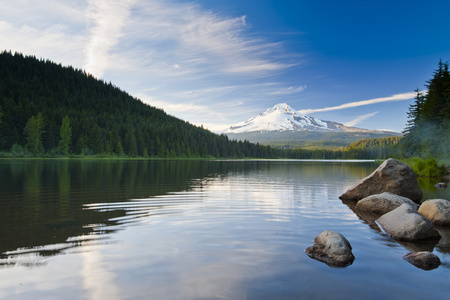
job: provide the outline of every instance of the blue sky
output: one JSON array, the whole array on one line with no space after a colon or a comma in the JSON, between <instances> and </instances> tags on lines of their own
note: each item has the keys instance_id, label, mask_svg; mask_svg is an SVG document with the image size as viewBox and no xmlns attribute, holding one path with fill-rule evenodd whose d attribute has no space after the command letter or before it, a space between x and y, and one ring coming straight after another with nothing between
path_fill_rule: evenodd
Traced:
<instances>
[{"instance_id":1,"label":"blue sky","mask_svg":"<svg viewBox=\"0 0 450 300\"><path fill-rule=\"evenodd\" d=\"M329 120L363 128L402 131L406 123L408 107L414 101L412 91L417 88L425 89L424 85L436 68L439 60L450 60L450 23L448 19L450 0L383 1L231 0L224 1L210 0L187 1L177 0L95 0L88 1L50 0L44 1L16 0L3 3L0 13L0 49L11 50L83 69L97 77L112 83L148 104L161 108L170 114L195 124L216 130L248 119L282 101L303 113L325 120Z\"/></svg>"}]
</instances>

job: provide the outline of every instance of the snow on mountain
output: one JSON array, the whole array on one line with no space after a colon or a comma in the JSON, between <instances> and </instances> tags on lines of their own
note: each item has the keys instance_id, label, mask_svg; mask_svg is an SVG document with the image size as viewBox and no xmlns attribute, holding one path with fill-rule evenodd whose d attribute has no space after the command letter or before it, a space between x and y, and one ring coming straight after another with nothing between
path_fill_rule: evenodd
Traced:
<instances>
[{"instance_id":1,"label":"snow on mountain","mask_svg":"<svg viewBox=\"0 0 450 300\"><path fill-rule=\"evenodd\" d=\"M240 133L262 131L320 131L325 132L348 131L346 126L335 122L325 121L312 117L304 115L293 109L285 103L280 103L271 108L267 109L264 113L260 113L259 115L248 120L231 126L221 133Z\"/></svg>"}]
</instances>

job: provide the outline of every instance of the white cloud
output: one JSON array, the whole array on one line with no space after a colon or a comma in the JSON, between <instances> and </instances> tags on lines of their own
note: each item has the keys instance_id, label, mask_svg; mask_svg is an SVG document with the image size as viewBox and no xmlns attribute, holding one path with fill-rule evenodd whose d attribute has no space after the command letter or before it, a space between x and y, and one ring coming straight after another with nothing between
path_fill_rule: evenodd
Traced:
<instances>
[{"instance_id":1,"label":"white cloud","mask_svg":"<svg viewBox=\"0 0 450 300\"><path fill-rule=\"evenodd\" d=\"M208 117L223 119L223 114L220 113L211 108L211 106L205 105L200 105L192 103L178 103L168 102L151 97L144 94L141 94L136 96L143 101L143 102L155 107L162 109L169 114L174 115L178 115L186 113L193 113L197 115L208 115Z\"/></svg>"},{"instance_id":2,"label":"white cloud","mask_svg":"<svg viewBox=\"0 0 450 300\"><path fill-rule=\"evenodd\" d=\"M195 4L170 1L151 0L143 2L137 2L129 7L130 15L122 20L121 31L125 33L117 40L112 37L110 43L116 43L116 47L110 47L111 52L115 53L114 60L109 62L109 66L114 69L134 71L138 71L141 75L159 80L166 79L173 80L173 76L189 81L199 80L205 78L209 80L219 76L225 80L233 75L239 75L257 77L269 76L275 71L280 71L295 65L286 63L273 57L281 57L282 48L281 44L268 42L251 36L244 16L238 17L231 17L221 16L210 11L206 10ZM110 17L104 16L108 22Z\"/></svg>"},{"instance_id":3,"label":"white cloud","mask_svg":"<svg viewBox=\"0 0 450 300\"><path fill-rule=\"evenodd\" d=\"M347 103L337 106L321 108L322 109L309 109L299 110L300 113L305 114L309 114L319 112L338 110L357 107L362 106L380 103L386 102L399 101L408 100L414 98L417 94L414 92L409 92L407 93L397 94L387 97L376 98L368 100L359 101Z\"/></svg>"},{"instance_id":4,"label":"white cloud","mask_svg":"<svg viewBox=\"0 0 450 300\"><path fill-rule=\"evenodd\" d=\"M268 93L270 94L268 95L291 95L299 93L304 91L307 87L306 85L299 85L301 86L295 87L291 86L286 88L281 88Z\"/></svg>"},{"instance_id":5,"label":"white cloud","mask_svg":"<svg viewBox=\"0 0 450 300\"><path fill-rule=\"evenodd\" d=\"M75 35L68 39L67 33L68 29L63 25L56 24L44 29L38 29L25 24L17 26L1 21L0 22L0 44L3 50L10 50L14 52L20 52L26 55L33 55L38 58L51 59L58 63L70 64L74 66L81 67L82 56L78 54L82 52L82 45L85 40L83 36L79 35Z\"/></svg>"},{"instance_id":6,"label":"white cloud","mask_svg":"<svg viewBox=\"0 0 450 300\"><path fill-rule=\"evenodd\" d=\"M353 120L345 123L344 125L347 126L354 126L374 116L378 113L378 112L379 111L375 112L359 116Z\"/></svg>"},{"instance_id":7,"label":"white cloud","mask_svg":"<svg viewBox=\"0 0 450 300\"><path fill-rule=\"evenodd\" d=\"M109 54L110 50L118 43L120 38L124 33L122 32L123 26L130 13L130 9L134 1L130 0L125 1L123 0L90 0L89 3L88 13L90 21L94 24L89 31L89 41L85 50L86 62L84 68L87 72L92 74L97 77L102 77L104 70L108 68L113 61Z\"/></svg>"}]
</instances>

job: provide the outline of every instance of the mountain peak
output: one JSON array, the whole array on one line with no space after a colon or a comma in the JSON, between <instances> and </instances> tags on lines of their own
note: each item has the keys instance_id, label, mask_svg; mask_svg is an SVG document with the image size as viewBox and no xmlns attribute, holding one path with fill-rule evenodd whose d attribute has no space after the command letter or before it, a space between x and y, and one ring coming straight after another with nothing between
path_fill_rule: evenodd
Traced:
<instances>
[{"instance_id":1,"label":"mountain peak","mask_svg":"<svg viewBox=\"0 0 450 300\"><path fill-rule=\"evenodd\" d=\"M292 131L304 131L327 132L378 132L378 131L345 126L339 123L330 121L324 121L310 116L304 115L295 110L285 103L278 103L264 112L246 121L231 126L222 132L226 134L238 133L257 132Z\"/></svg>"},{"instance_id":2,"label":"mountain peak","mask_svg":"<svg viewBox=\"0 0 450 300\"><path fill-rule=\"evenodd\" d=\"M278 111L280 113L282 112L288 114L299 114L298 112L291 108L288 104L284 103L278 103L271 108L267 109L265 113L269 113Z\"/></svg>"},{"instance_id":3,"label":"mountain peak","mask_svg":"<svg viewBox=\"0 0 450 300\"><path fill-rule=\"evenodd\" d=\"M276 109L287 111L291 110L291 108L288 104L284 103L279 103L275 105L274 105L272 109L273 110L278 110Z\"/></svg>"},{"instance_id":4,"label":"mountain peak","mask_svg":"<svg viewBox=\"0 0 450 300\"><path fill-rule=\"evenodd\" d=\"M222 133L237 133L261 131L328 131L332 130L328 126L327 122L308 116L303 115L298 112L285 103L278 103L264 112L246 121L231 126Z\"/></svg>"}]
</instances>

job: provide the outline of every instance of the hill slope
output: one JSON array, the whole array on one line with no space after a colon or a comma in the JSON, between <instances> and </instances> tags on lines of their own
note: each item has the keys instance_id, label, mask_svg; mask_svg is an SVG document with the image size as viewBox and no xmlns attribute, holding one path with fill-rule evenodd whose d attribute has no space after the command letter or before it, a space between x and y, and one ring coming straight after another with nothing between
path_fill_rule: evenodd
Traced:
<instances>
[{"instance_id":1,"label":"hill slope","mask_svg":"<svg viewBox=\"0 0 450 300\"><path fill-rule=\"evenodd\" d=\"M65 116L69 116L71 131L69 153L80 154L102 154L140 156L171 157L273 157L275 151L269 147L254 145L247 142L230 141L225 135L218 135L168 115L163 111L148 105L122 91L110 83L108 84L72 67L64 67L51 62L8 52L1 52L0 60L0 150L9 151L14 144L31 149L38 149L39 154L46 152L57 153L62 121ZM39 147L30 147L30 131L24 131L26 127L40 118L38 113L42 114L43 127L38 136Z\"/></svg>"}]
</instances>

